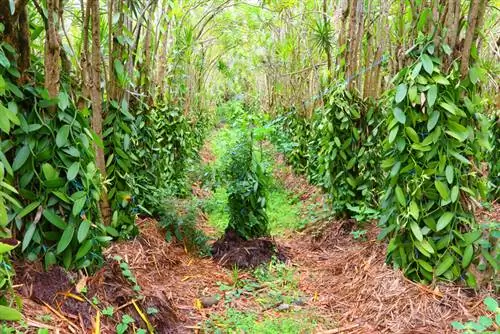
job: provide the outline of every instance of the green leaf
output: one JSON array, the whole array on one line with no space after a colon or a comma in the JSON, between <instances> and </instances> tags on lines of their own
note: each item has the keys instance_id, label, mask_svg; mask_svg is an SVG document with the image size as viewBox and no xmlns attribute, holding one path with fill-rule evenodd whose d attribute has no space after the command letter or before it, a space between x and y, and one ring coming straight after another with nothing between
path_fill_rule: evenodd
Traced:
<instances>
[{"instance_id":1,"label":"green leaf","mask_svg":"<svg viewBox=\"0 0 500 334\"><path fill-rule=\"evenodd\" d=\"M434 66L432 60L429 55L428 55L424 53L421 58L424 70L429 74L432 74L433 72Z\"/></svg>"},{"instance_id":2,"label":"green leaf","mask_svg":"<svg viewBox=\"0 0 500 334\"><path fill-rule=\"evenodd\" d=\"M472 244L479 239L482 235L482 231L481 230L471 231L473 232L464 233L462 236L466 245L470 245Z\"/></svg>"},{"instance_id":3,"label":"green leaf","mask_svg":"<svg viewBox=\"0 0 500 334\"><path fill-rule=\"evenodd\" d=\"M26 230L23 238L21 251L22 249L23 253L29 245L32 239L36 229L36 225L35 223L31 223Z\"/></svg>"},{"instance_id":4,"label":"green leaf","mask_svg":"<svg viewBox=\"0 0 500 334\"><path fill-rule=\"evenodd\" d=\"M437 98L438 91L438 87L435 85L431 85L427 93L427 100L429 107L432 107L434 105Z\"/></svg>"},{"instance_id":5,"label":"green leaf","mask_svg":"<svg viewBox=\"0 0 500 334\"><path fill-rule=\"evenodd\" d=\"M63 230L65 229L67 225L62 218L55 213L52 209L45 209L43 213L43 215L51 224L60 229Z\"/></svg>"},{"instance_id":6,"label":"green leaf","mask_svg":"<svg viewBox=\"0 0 500 334\"><path fill-rule=\"evenodd\" d=\"M67 175L67 179L68 181L72 181L78 174L80 167L80 166L79 162L75 162L68 168Z\"/></svg>"},{"instance_id":7,"label":"green leaf","mask_svg":"<svg viewBox=\"0 0 500 334\"><path fill-rule=\"evenodd\" d=\"M453 264L455 261L453 257L450 255L448 254L444 256L444 257L438 266L437 266L435 274L436 276L440 276L446 272Z\"/></svg>"},{"instance_id":8,"label":"green leaf","mask_svg":"<svg viewBox=\"0 0 500 334\"><path fill-rule=\"evenodd\" d=\"M63 125L59 130L56 136L56 143L57 147L62 147L67 145L68 144L68 140L69 132L70 128L69 125Z\"/></svg>"},{"instance_id":9,"label":"green leaf","mask_svg":"<svg viewBox=\"0 0 500 334\"><path fill-rule=\"evenodd\" d=\"M41 203L41 201L37 201L31 203L21 210L17 215L18 218L22 218L24 217L36 209Z\"/></svg>"},{"instance_id":10,"label":"green leaf","mask_svg":"<svg viewBox=\"0 0 500 334\"><path fill-rule=\"evenodd\" d=\"M436 180L435 183L435 187L439 193L442 199L446 199L445 200L449 198L449 190L448 186L444 183L438 180Z\"/></svg>"},{"instance_id":11,"label":"green leaf","mask_svg":"<svg viewBox=\"0 0 500 334\"><path fill-rule=\"evenodd\" d=\"M483 302L484 302L485 305L490 312L498 313L500 311L498 310L499 306L498 303L494 298L490 297L486 297Z\"/></svg>"},{"instance_id":12,"label":"green leaf","mask_svg":"<svg viewBox=\"0 0 500 334\"><path fill-rule=\"evenodd\" d=\"M80 247L77 252L75 259L76 260L78 260L88 254L88 253L92 248L93 243L92 240L86 240Z\"/></svg>"},{"instance_id":13,"label":"green leaf","mask_svg":"<svg viewBox=\"0 0 500 334\"><path fill-rule=\"evenodd\" d=\"M469 76L470 80L474 85L478 83L480 79L480 70L475 66L471 68L470 68L469 72Z\"/></svg>"},{"instance_id":14,"label":"green leaf","mask_svg":"<svg viewBox=\"0 0 500 334\"><path fill-rule=\"evenodd\" d=\"M72 212L73 216L79 216L84 207L86 203L86 198L85 196L81 198L75 200L73 205Z\"/></svg>"},{"instance_id":15,"label":"green leaf","mask_svg":"<svg viewBox=\"0 0 500 334\"><path fill-rule=\"evenodd\" d=\"M424 269L429 272L432 272L433 270L432 266L427 262L423 260L417 260L418 264Z\"/></svg>"},{"instance_id":16,"label":"green leaf","mask_svg":"<svg viewBox=\"0 0 500 334\"><path fill-rule=\"evenodd\" d=\"M446 178L449 184L452 184L454 177L454 170L453 166L449 165L448 165L445 170Z\"/></svg>"},{"instance_id":17,"label":"green leaf","mask_svg":"<svg viewBox=\"0 0 500 334\"><path fill-rule=\"evenodd\" d=\"M406 120L406 116L400 107L395 107L393 111L394 116L399 123L404 124L405 124Z\"/></svg>"},{"instance_id":18,"label":"green leaf","mask_svg":"<svg viewBox=\"0 0 500 334\"><path fill-rule=\"evenodd\" d=\"M474 251L473 252L473 247L471 244L467 246L464 251L462 261L462 268L467 268L469 265L471 263Z\"/></svg>"},{"instance_id":19,"label":"green leaf","mask_svg":"<svg viewBox=\"0 0 500 334\"><path fill-rule=\"evenodd\" d=\"M440 113L436 110L434 110L430 113L429 118L427 124L427 128L428 132L429 132L434 129L439 119L440 115Z\"/></svg>"},{"instance_id":20,"label":"green leaf","mask_svg":"<svg viewBox=\"0 0 500 334\"><path fill-rule=\"evenodd\" d=\"M66 227L58 243L56 252L58 253L56 254L61 254L69 245L72 240L74 233L75 229L74 224L70 222Z\"/></svg>"},{"instance_id":21,"label":"green leaf","mask_svg":"<svg viewBox=\"0 0 500 334\"><path fill-rule=\"evenodd\" d=\"M409 207L410 211L410 215L416 220L418 220L419 216L419 209L418 204L414 201L412 200Z\"/></svg>"},{"instance_id":22,"label":"green leaf","mask_svg":"<svg viewBox=\"0 0 500 334\"><path fill-rule=\"evenodd\" d=\"M67 109L69 105L70 104L68 95L66 92L62 91L60 91L58 97L58 107L63 111Z\"/></svg>"},{"instance_id":23,"label":"green leaf","mask_svg":"<svg viewBox=\"0 0 500 334\"><path fill-rule=\"evenodd\" d=\"M405 98L407 93L408 88L407 84L404 84L404 83L397 86L396 91L395 102L398 103L402 102Z\"/></svg>"},{"instance_id":24,"label":"green leaf","mask_svg":"<svg viewBox=\"0 0 500 334\"><path fill-rule=\"evenodd\" d=\"M459 193L459 187L456 185L452 187L450 198L453 203L457 201Z\"/></svg>"},{"instance_id":25,"label":"green leaf","mask_svg":"<svg viewBox=\"0 0 500 334\"><path fill-rule=\"evenodd\" d=\"M416 244L417 245L422 248L427 252L431 254L434 254L434 249L427 240L424 240Z\"/></svg>"},{"instance_id":26,"label":"green leaf","mask_svg":"<svg viewBox=\"0 0 500 334\"><path fill-rule=\"evenodd\" d=\"M401 187L399 186L397 186L395 190L396 197L401 206L406 206L406 199L403 191Z\"/></svg>"},{"instance_id":27,"label":"green leaf","mask_svg":"<svg viewBox=\"0 0 500 334\"><path fill-rule=\"evenodd\" d=\"M17 171L18 170L25 164L28 159L30 155L30 151L29 147L26 143L17 153L13 163L12 166L13 171Z\"/></svg>"},{"instance_id":28,"label":"green leaf","mask_svg":"<svg viewBox=\"0 0 500 334\"><path fill-rule=\"evenodd\" d=\"M450 212L445 212L439 219L436 226L436 232L443 230L445 227L449 225L452 220L454 216L454 213Z\"/></svg>"},{"instance_id":29,"label":"green leaf","mask_svg":"<svg viewBox=\"0 0 500 334\"><path fill-rule=\"evenodd\" d=\"M2 305L0 305L0 320L3 321L18 321L22 319L22 315L20 312L13 308Z\"/></svg>"},{"instance_id":30,"label":"green leaf","mask_svg":"<svg viewBox=\"0 0 500 334\"><path fill-rule=\"evenodd\" d=\"M420 141L419 137L417 133L414 129L410 127L406 127L405 130L406 133L411 140L415 143L419 143Z\"/></svg>"},{"instance_id":31,"label":"green leaf","mask_svg":"<svg viewBox=\"0 0 500 334\"><path fill-rule=\"evenodd\" d=\"M415 237L418 241L422 241L423 240L423 236L421 232L420 228L416 222L412 221L410 224L410 227Z\"/></svg>"},{"instance_id":32,"label":"green leaf","mask_svg":"<svg viewBox=\"0 0 500 334\"><path fill-rule=\"evenodd\" d=\"M91 225L89 221L87 220L83 220L80 224L78 231L77 236L78 241L81 243L85 240L87 236Z\"/></svg>"},{"instance_id":33,"label":"green leaf","mask_svg":"<svg viewBox=\"0 0 500 334\"><path fill-rule=\"evenodd\" d=\"M399 128L397 125L396 127L395 127L390 131L388 139L388 142L391 143L393 142L397 135Z\"/></svg>"},{"instance_id":34,"label":"green leaf","mask_svg":"<svg viewBox=\"0 0 500 334\"><path fill-rule=\"evenodd\" d=\"M417 63L413 69L411 74L411 78L414 80L419 74L421 70L422 66L422 63L420 62L418 63Z\"/></svg>"}]
</instances>

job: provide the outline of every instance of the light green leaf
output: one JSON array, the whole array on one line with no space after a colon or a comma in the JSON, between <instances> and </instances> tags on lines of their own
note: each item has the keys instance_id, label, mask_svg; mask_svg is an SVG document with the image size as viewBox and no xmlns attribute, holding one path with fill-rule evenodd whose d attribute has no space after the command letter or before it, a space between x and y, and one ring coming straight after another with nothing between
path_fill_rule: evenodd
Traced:
<instances>
[{"instance_id":1,"label":"light green leaf","mask_svg":"<svg viewBox=\"0 0 500 334\"><path fill-rule=\"evenodd\" d=\"M410 127L406 127L405 130L406 133L411 140L415 143L420 143L420 141L419 137L417 133L414 129Z\"/></svg>"},{"instance_id":2,"label":"light green leaf","mask_svg":"<svg viewBox=\"0 0 500 334\"><path fill-rule=\"evenodd\" d=\"M443 274L452 266L455 261L453 257L450 255L448 254L444 256L444 257L436 269L435 275L437 276L441 276Z\"/></svg>"},{"instance_id":3,"label":"light green leaf","mask_svg":"<svg viewBox=\"0 0 500 334\"><path fill-rule=\"evenodd\" d=\"M457 185L456 185L452 187L450 198L453 203L457 201L459 193L459 189Z\"/></svg>"},{"instance_id":4,"label":"light green leaf","mask_svg":"<svg viewBox=\"0 0 500 334\"><path fill-rule=\"evenodd\" d=\"M68 144L68 140L69 132L70 128L69 125L63 125L59 130L56 136L56 143L57 147L62 147L67 145Z\"/></svg>"},{"instance_id":5,"label":"light green leaf","mask_svg":"<svg viewBox=\"0 0 500 334\"><path fill-rule=\"evenodd\" d=\"M452 220L454 216L454 213L450 212L447 212L443 214L439 219L436 226L436 230L437 232L442 230L447 226L449 225Z\"/></svg>"},{"instance_id":6,"label":"light green leaf","mask_svg":"<svg viewBox=\"0 0 500 334\"><path fill-rule=\"evenodd\" d=\"M18 321L22 319L22 315L20 312L13 308L2 305L0 305L0 321Z\"/></svg>"},{"instance_id":7,"label":"light green leaf","mask_svg":"<svg viewBox=\"0 0 500 334\"><path fill-rule=\"evenodd\" d=\"M430 114L429 117L427 124L427 128L428 132L429 132L434 129L439 119L440 115L440 114L437 110L433 110Z\"/></svg>"},{"instance_id":8,"label":"light green leaf","mask_svg":"<svg viewBox=\"0 0 500 334\"><path fill-rule=\"evenodd\" d=\"M427 100L429 107L432 107L434 105L437 98L438 91L438 87L435 85L431 85L427 93Z\"/></svg>"},{"instance_id":9,"label":"light green leaf","mask_svg":"<svg viewBox=\"0 0 500 334\"><path fill-rule=\"evenodd\" d=\"M72 181L78 174L80 167L80 166L79 162L75 162L68 168L67 175L67 179L68 181Z\"/></svg>"},{"instance_id":10,"label":"light green leaf","mask_svg":"<svg viewBox=\"0 0 500 334\"><path fill-rule=\"evenodd\" d=\"M394 116L399 123L404 124L405 124L406 120L406 116L403 111L399 107L395 107L393 111Z\"/></svg>"},{"instance_id":11,"label":"light green leaf","mask_svg":"<svg viewBox=\"0 0 500 334\"><path fill-rule=\"evenodd\" d=\"M410 225L410 227L415 237L418 241L422 241L423 240L423 236L421 232L420 228L416 222L411 222Z\"/></svg>"},{"instance_id":12,"label":"light green leaf","mask_svg":"<svg viewBox=\"0 0 500 334\"><path fill-rule=\"evenodd\" d=\"M401 206L406 206L406 199L403 191L401 187L399 186L397 186L395 190L396 197Z\"/></svg>"},{"instance_id":13,"label":"light green leaf","mask_svg":"<svg viewBox=\"0 0 500 334\"><path fill-rule=\"evenodd\" d=\"M405 98L407 93L408 87L407 85L403 83L397 86L396 91L395 102L398 103L402 102Z\"/></svg>"},{"instance_id":14,"label":"light green leaf","mask_svg":"<svg viewBox=\"0 0 500 334\"><path fill-rule=\"evenodd\" d=\"M433 72L434 66L432 60L429 55L428 55L424 53L421 58L424 70L429 74L432 74Z\"/></svg>"},{"instance_id":15,"label":"light green leaf","mask_svg":"<svg viewBox=\"0 0 500 334\"><path fill-rule=\"evenodd\" d=\"M448 165L445 170L446 178L449 184L451 184L453 183L454 175L454 170L453 166L449 165Z\"/></svg>"},{"instance_id":16,"label":"light green leaf","mask_svg":"<svg viewBox=\"0 0 500 334\"><path fill-rule=\"evenodd\" d=\"M493 312L498 313L498 309L499 307L498 303L494 298L490 297L486 297L484 300L484 303L490 312Z\"/></svg>"},{"instance_id":17,"label":"light green leaf","mask_svg":"<svg viewBox=\"0 0 500 334\"><path fill-rule=\"evenodd\" d=\"M388 139L389 144L390 143L392 143L395 139L397 135L399 128L400 127L396 126L390 131Z\"/></svg>"},{"instance_id":18,"label":"light green leaf","mask_svg":"<svg viewBox=\"0 0 500 334\"><path fill-rule=\"evenodd\" d=\"M419 212L420 212L418 205L415 201L412 200L410 204L410 215L416 220L418 220L419 216Z\"/></svg>"},{"instance_id":19,"label":"light green leaf","mask_svg":"<svg viewBox=\"0 0 500 334\"><path fill-rule=\"evenodd\" d=\"M474 67L470 68L469 72L469 76L470 80L474 85L478 83L480 79L480 71L475 65Z\"/></svg>"}]
</instances>

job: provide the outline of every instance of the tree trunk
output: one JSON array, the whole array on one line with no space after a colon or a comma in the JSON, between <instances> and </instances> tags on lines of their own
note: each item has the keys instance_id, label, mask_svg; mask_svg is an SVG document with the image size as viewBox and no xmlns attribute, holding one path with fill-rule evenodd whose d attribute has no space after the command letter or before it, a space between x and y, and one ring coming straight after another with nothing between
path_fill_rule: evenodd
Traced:
<instances>
[{"instance_id":1,"label":"tree trunk","mask_svg":"<svg viewBox=\"0 0 500 334\"><path fill-rule=\"evenodd\" d=\"M49 97L54 98L58 96L60 83L60 72L61 70L59 60L60 62L60 40L58 31L59 27L59 14L58 16L60 5L59 0L47 0L47 26L45 46L45 61L44 65L45 69L45 87L48 91Z\"/></svg>"},{"instance_id":2,"label":"tree trunk","mask_svg":"<svg viewBox=\"0 0 500 334\"><path fill-rule=\"evenodd\" d=\"M4 41L11 45L19 56L17 59L8 59L13 63L17 64L17 67L21 75L19 82L24 83L28 81L29 79L26 72L29 68L30 64L30 37L28 17L26 6L28 0L18 0L15 4L14 14L11 15L10 10L9 0L0 0L0 22L2 22L4 26Z\"/></svg>"},{"instance_id":3,"label":"tree trunk","mask_svg":"<svg viewBox=\"0 0 500 334\"><path fill-rule=\"evenodd\" d=\"M464 42L464 46L462 52L462 56L460 70L462 77L464 77L467 75L469 68L470 58L472 47L474 42L474 38L477 34L476 30L479 30L478 24L479 18L479 9L482 5L485 0L471 0L468 18L468 26L465 37Z\"/></svg>"},{"instance_id":4,"label":"tree trunk","mask_svg":"<svg viewBox=\"0 0 500 334\"><path fill-rule=\"evenodd\" d=\"M92 52L91 57L92 61L91 76L91 90L90 90L92 109L92 117L91 122L93 130L98 137L102 139L102 124L103 120L102 109L101 84L101 67L100 44L100 23L99 0L89 0L92 26L91 25L92 39ZM103 188L100 205L102 217L105 224L109 223L111 215L111 212L106 191ZM103 148L95 144L94 147L96 154L96 164L103 178L106 178L105 158Z\"/></svg>"}]
</instances>

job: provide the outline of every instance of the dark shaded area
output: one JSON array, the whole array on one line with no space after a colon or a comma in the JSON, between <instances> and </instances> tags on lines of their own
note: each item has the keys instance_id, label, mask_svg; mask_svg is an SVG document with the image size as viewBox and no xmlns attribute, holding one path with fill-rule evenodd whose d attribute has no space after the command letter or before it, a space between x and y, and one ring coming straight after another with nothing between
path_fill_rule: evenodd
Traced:
<instances>
[{"instance_id":1,"label":"dark shaded area","mask_svg":"<svg viewBox=\"0 0 500 334\"><path fill-rule=\"evenodd\" d=\"M212 253L213 259L217 261L222 266L230 268L236 266L239 268L253 268L261 264L270 262L273 257L277 258L280 261L286 261L287 258L283 249L277 245L274 241L268 238L262 238L247 240L245 240L238 236L236 232L228 230L223 237L215 242L212 247Z\"/></svg>"},{"instance_id":2,"label":"dark shaded area","mask_svg":"<svg viewBox=\"0 0 500 334\"><path fill-rule=\"evenodd\" d=\"M158 333L177 333L177 316L171 301L158 291L157 295L149 295L142 292L135 292L130 282L123 276L118 262L110 259L103 267L87 280L86 285L87 289L86 300L80 301L69 294L80 297L75 288L78 280L78 275L65 271L62 267L54 267L46 272L28 265L24 266L18 266L18 272L17 279L24 284L23 295L41 304L47 304L55 310L69 316L70 319L75 319L75 323L79 323L77 319L81 318L82 325L88 330L92 330L92 322L96 315L96 309L89 303L93 300L99 301L98 307L102 310L111 305L116 311L112 317L101 316L103 328L114 328L121 320L123 315L127 314L133 317L137 326L146 329L147 327L132 302L133 300L145 315L150 308L155 311L146 316Z\"/></svg>"}]
</instances>

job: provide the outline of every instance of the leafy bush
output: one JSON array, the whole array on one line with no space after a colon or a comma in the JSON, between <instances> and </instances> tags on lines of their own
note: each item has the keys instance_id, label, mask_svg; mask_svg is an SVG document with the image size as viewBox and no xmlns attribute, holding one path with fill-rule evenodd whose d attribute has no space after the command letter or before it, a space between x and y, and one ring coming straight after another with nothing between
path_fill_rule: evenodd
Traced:
<instances>
[{"instance_id":1,"label":"leafy bush","mask_svg":"<svg viewBox=\"0 0 500 334\"><path fill-rule=\"evenodd\" d=\"M133 141L138 135L134 125L135 117L129 112L127 103L124 100L120 105L114 101L109 102L106 118L104 122L104 128L107 130L103 133L103 137L105 148L105 154L107 158L106 165L107 179L111 181L108 190L108 198L110 202L113 213L111 225L107 227L108 232L115 237L130 237L136 235L138 231L135 222L135 214L137 210L133 207L134 203L130 182L131 176L135 171L134 166Z\"/></svg>"},{"instance_id":2,"label":"leafy bush","mask_svg":"<svg viewBox=\"0 0 500 334\"><path fill-rule=\"evenodd\" d=\"M486 182L482 179L479 167L483 151L489 148L487 129L487 123L481 113L481 99L476 93L479 69L471 68L468 78L461 80L455 63L448 76L442 72L440 59L434 56L434 44L427 44L414 55L416 60L411 66L402 70L395 79L396 89L393 95L393 107L387 118L388 136L384 143L385 159L381 165L388 171L387 186L382 203L383 214L379 223L384 226L380 238L388 236L390 240L387 251L387 260L403 270L405 274L414 280L428 282L436 279L457 280L469 266L477 249L475 242L482 236L472 212L478 198L486 195ZM467 282L473 286L473 273L467 272Z\"/></svg>"},{"instance_id":3,"label":"leafy bush","mask_svg":"<svg viewBox=\"0 0 500 334\"><path fill-rule=\"evenodd\" d=\"M133 139L133 157L134 161L133 168L133 177L129 186L138 204L145 208L153 214L158 204L157 199L161 202L167 197L173 194L186 194L188 189L186 182L186 173L188 165L196 156L196 143L192 126L180 110L166 106L161 106L139 112L135 122L137 137ZM161 199L154 198L161 193Z\"/></svg>"},{"instance_id":4,"label":"leafy bush","mask_svg":"<svg viewBox=\"0 0 500 334\"><path fill-rule=\"evenodd\" d=\"M356 215L361 211L378 206L378 194L381 187L382 172L379 166L379 162L381 155L381 132L379 128L383 116L381 110L373 104L343 89L339 89L330 95L328 104L321 111L316 114L312 127L309 158L309 171L311 180L322 187L330 194L334 212L338 215Z\"/></svg>"},{"instance_id":5,"label":"leafy bush","mask_svg":"<svg viewBox=\"0 0 500 334\"><path fill-rule=\"evenodd\" d=\"M171 198L162 203L161 212L159 216L160 225L167 230L166 240L170 241L174 235L178 241L183 243L186 249L191 252L195 251L202 255L208 255L210 252L208 244L207 245L208 238L203 232L197 228L197 220L199 212L198 206L190 202L181 201Z\"/></svg>"},{"instance_id":6,"label":"leafy bush","mask_svg":"<svg viewBox=\"0 0 500 334\"><path fill-rule=\"evenodd\" d=\"M237 143L228 153L224 173L228 186L227 190L228 194L229 220L227 230L233 230L239 235L245 239L250 239L256 237L268 235L268 219L266 211L267 201L266 197L267 193L268 178L253 151L253 142L252 137L247 134L243 134Z\"/></svg>"},{"instance_id":7,"label":"leafy bush","mask_svg":"<svg viewBox=\"0 0 500 334\"><path fill-rule=\"evenodd\" d=\"M381 188L382 172L378 164L381 154L381 129L379 129L383 116L381 110L376 105L357 96L344 89L338 89L329 96L328 103L323 109L317 110L311 119L299 114L295 109L276 119L277 129L274 136L274 141L280 151L284 153L289 163L293 166L296 171L307 174L311 182L320 186L330 194L334 212L338 215L362 217L357 213L377 207L379 190Z\"/></svg>"}]
</instances>

